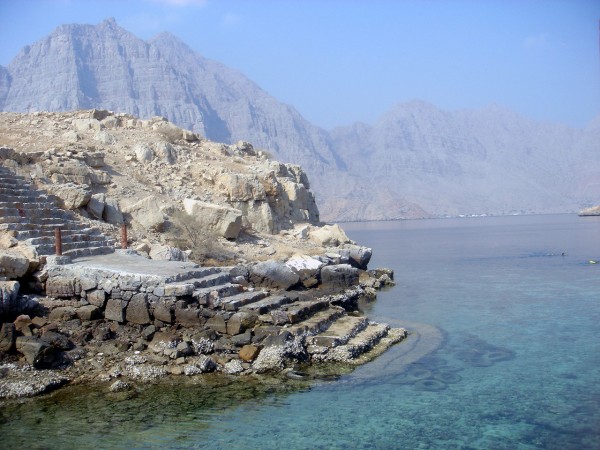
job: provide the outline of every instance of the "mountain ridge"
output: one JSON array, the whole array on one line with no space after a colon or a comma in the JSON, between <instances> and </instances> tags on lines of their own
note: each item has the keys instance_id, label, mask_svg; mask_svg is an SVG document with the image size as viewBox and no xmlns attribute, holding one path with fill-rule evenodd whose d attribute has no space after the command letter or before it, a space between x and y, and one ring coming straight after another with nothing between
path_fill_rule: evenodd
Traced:
<instances>
[{"instance_id":1,"label":"mountain ridge","mask_svg":"<svg viewBox=\"0 0 600 450\"><path fill-rule=\"evenodd\" d=\"M238 71L203 56L166 31L144 41L117 25L115 19L108 19L97 25L62 25L47 37L22 49L6 68L0 66L0 110L21 112L37 110L59 111L96 108L107 109L142 117L163 116L180 126L202 134L211 140L229 143L245 140L272 153L276 159L301 165L307 172L325 220L374 220L483 214L574 212L598 202L600 187L594 180L594 172L600 165L595 147L600 137L600 117L582 129L531 120L499 105L492 105L476 110L445 111L422 100L397 103L372 124L356 123L327 131L309 122L292 106L280 102Z\"/></svg>"}]
</instances>

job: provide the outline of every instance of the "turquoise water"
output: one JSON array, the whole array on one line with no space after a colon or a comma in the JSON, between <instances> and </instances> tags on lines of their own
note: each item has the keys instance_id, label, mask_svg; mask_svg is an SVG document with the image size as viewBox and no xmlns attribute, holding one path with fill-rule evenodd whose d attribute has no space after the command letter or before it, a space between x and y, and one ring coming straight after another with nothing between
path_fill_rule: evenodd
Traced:
<instances>
[{"instance_id":1,"label":"turquoise water","mask_svg":"<svg viewBox=\"0 0 600 450\"><path fill-rule=\"evenodd\" d=\"M371 267L394 267L398 286L380 293L377 302L363 306L371 318L407 327L415 333L379 359L335 380L300 382L275 379L259 382L249 379L224 385L216 377L188 384L151 386L130 394L108 394L103 391L84 392L79 388L69 388L37 400L4 407L0 412L1 447L27 446L31 448L102 448L343 449L362 448L403 449L600 449L600 266L587 263L591 259L600 259L600 219L560 215L344 224L350 237L375 249Z\"/></svg>"}]
</instances>

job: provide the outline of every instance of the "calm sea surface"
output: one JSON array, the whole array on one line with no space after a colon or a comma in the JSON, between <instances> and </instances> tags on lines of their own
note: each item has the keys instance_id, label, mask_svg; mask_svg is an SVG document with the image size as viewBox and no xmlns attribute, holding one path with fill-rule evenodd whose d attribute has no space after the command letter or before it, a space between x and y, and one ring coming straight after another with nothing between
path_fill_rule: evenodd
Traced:
<instances>
[{"instance_id":1,"label":"calm sea surface","mask_svg":"<svg viewBox=\"0 0 600 450\"><path fill-rule=\"evenodd\" d=\"M408 328L414 334L378 359L337 379L318 379L308 382L276 379L259 382L250 378L238 381L210 377L186 383L163 383L123 395L72 387L41 398L0 406L0 448L188 448L253 449L600 449L600 265L588 262L600 258L600 218L582 218L572 215L555 215L360 223L342 225L352 239L375 250L371 267L393 267L398 286L380 293L377 302L363 306L370 318Z\"/></svg>"}]
</instances>

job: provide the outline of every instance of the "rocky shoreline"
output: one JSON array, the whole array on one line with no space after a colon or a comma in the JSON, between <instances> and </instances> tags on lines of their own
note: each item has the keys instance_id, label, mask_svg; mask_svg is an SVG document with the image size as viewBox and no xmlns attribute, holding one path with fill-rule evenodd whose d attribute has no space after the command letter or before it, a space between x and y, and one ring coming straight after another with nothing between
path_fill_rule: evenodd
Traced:
<instances>
[{"instance_id":1,"label":"rocky shoreline","mask_svg":"<svg viewBox=\"0 0 600 450\"><path fill-rule=\"evenodd\" d=\"M35 307L31 315L19 315L12 324L5 323L2 327L0 345L7 346L7 341L14 340L13 348L0 354L0 399L6 399L32 396L48 392L68 384L105 384L110 391L128 390L137 384L151 382L170 376L193 376L215 372L231 375L246 376L254 374L278 373L293 377L302 377L298 369L312 364L333 363L347 367L369 361L406 336L405 329L390 329L385 325L379 326L388 330L384 338L364 337L349 347L338 346L331 352L315 349L315 330L306 330L298 335L291 325L270 329L271 335L261 338L259 327L255 327L252 332L233 336L222 335L216 340L209 339L211 333L177 325L157 329L154 325L121 324L104 319L82 320L77 316L69 318L63 314L71 307L76 312L76 302L39 297L28 299L28 304ZM333 304L343 305L358 317L356 306L359 299L372 296L372 291L366 288L365 284L339 292L315 298ZM369 278L371 285L376 284L376 278Z\"/></svg>"},{"instance_id":2,"label":"rocky shoreline","mask_svg":"<svg viewBox=\"0 0 600 450\"><path fill-rule=\"evenodd\" d=\"M108 111L93 110L62 113L0 114L0 269L0 399L34 395L68 384L102 382L115 391L170 376L193 376L216 372L229 376L275 373L297 374L298 368L329 364L354 365L369 361L406 336L406 330L368 321L356 308L361 298L374 299L378 288L393 284L392 270L368 270L372 250L352 242L338 225L323 224L306 175L299 166L271 161L267 153L245 142L229 145L212 142L157 117L147 120Z\"/></svg>"}]
</instances>

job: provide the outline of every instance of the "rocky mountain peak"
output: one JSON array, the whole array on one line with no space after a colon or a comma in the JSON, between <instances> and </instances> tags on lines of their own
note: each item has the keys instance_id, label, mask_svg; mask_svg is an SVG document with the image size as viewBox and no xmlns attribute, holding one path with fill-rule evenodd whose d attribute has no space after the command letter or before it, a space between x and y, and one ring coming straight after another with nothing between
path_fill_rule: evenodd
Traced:
<instances>
[{"instance_id":1,"label":"rocky mountain peak","mask_svg":"<svg viewBox=\"0 0 600 450\"><path fill-rule=\"evenodd\" d=\"M372 124L352 124L328 132L308 122L292 106L281 103L238 71L203 57L170 33L162 33L147 41L138 38L119 26L113 18L97 25L63 25L47 37L23 49L6 68L0 67L0 109L6 111L67 111L96 108L131 114L144 119L160 116L215 141L232 144L243 139L271 154L278 160L300 164L309 175L325 220L387 219L453 215L535 213L576 211L595 202L600 195L600 186L592 182L591 168L598 167L597 130L593 123L583 130L531 120L495 104L479 110L445 111L421 100L399 103Z\"/></svg>"}]
</instances>

